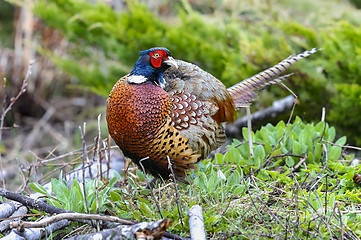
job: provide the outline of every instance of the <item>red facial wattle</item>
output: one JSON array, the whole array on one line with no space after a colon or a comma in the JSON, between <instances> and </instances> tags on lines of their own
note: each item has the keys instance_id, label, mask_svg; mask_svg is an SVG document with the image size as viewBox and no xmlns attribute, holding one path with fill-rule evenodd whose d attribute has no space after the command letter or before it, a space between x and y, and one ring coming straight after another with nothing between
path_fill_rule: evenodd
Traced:
<instances>
[{"instance_id":1,"label":"red facial wattle","mask_svg":"<svg viewBox=\"0 0 361 240\"><path fill-rule=\"evenodd\" d=\"M163 60L167 60L168 58L167 53L165 51L161 50L157 50L157 51L150 52L149 54L151 58L151 63L153 67L157 68L161 67Z\"/></svg>"}]
</instances>

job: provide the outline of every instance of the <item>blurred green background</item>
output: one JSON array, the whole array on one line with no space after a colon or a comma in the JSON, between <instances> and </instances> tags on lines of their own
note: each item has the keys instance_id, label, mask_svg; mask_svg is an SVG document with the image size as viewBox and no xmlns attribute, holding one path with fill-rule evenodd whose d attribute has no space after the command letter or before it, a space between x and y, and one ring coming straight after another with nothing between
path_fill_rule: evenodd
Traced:
<instances>
[{"instance_id":1,"label":"blurred green background","mask_svg":"<svg viewBox=\"0 0 361 240\"><path fill-rule=\"evenodd\" d=\"M156 46L168 47L175 58L195 63L221 80L226 86L230 86L275 64L292 54L317 47L323 50L297 63L288 71L297 73L284 82L298 95L300 102L296 108L294 116L298 115L306 122L318 122L321 117L321 108L326 107L326 121L336 127L338 133L347 136L349 144L361 145L361 128L359 123L361 114L361 20L360 1L334 0L330 1L292 0L266 1L208 0L106 1L58 0L47 1L43 0L0 0L0 79L7 78L7 85L0 92L7 95L5 106L10 102L10 96L16 94L26 73L29 61L35 60L27 93L20 98L6 119L5 126L10 127L3 132L2 151L9 160L31 150L38 155L46 156L50 151L65 152L80 146L78 126L87 121L89 128L96 125L96 115L104 113L105 99L116 80L130 71L141 50ZM262 92L253 106L252 112L267 107L274 101L291 94L282 86L273 86ZM279 119L287 120L290 113L271 120L275 124ZM105 121L102 132L106 133ZM15 122L17 129L12 127Z\"/></svg>"}]
</instances>

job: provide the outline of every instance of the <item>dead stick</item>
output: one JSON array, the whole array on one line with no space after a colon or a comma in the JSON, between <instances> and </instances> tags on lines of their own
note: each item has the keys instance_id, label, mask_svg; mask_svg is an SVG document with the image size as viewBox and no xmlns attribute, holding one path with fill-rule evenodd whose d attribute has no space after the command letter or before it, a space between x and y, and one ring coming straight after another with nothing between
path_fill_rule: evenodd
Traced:
<instances>
[{"instance_id":1,"label":"dead stick","mask_svg":"<svg viewBox=\"0 0 361 240\"><path fill-rule=\"evenodd\" d=\"M70 212L56 207L55 207L49 204L44 201L38 200L33 199L23 195L6 190L7 189L0 188L0 196L4 197L8 199L16 201L26 206L42 211L53 214L54 213L63 213Z\"/></svg>"},{"instance_id":2,"label":"dead stick","mask_svg":"<svg viewBox=\"0 0 361 240\"><path fill-rule=\"evenodd\" d=\"M9 224L13 228L19 227L19 226L23 228L43 228L55 222L66 219L69 220L101 220L111 222L115 222L124 224L128 225L132 225L135 223L134 222L130 220L126 220L113 216L109 216L97 214L72 213L62 213L55 215L41 220L36 222L13 222Z\"/></svg>"},{"instance_id":3,"label":"dead stick","mask_svg":"<svg viewBox=\"0 0 361 240\"><path fill-rule=\"evenodd\" d=\"M178 215L179 213L180 222L183 229L184 224L183 221L183 212L180 200L180 196L178 190L178 186L174 172L172 166L169 156L167 154L168 166L169 170L170 168L171 174L174 182L175 192L177 201Z\"/></svg>"}]
</instances>

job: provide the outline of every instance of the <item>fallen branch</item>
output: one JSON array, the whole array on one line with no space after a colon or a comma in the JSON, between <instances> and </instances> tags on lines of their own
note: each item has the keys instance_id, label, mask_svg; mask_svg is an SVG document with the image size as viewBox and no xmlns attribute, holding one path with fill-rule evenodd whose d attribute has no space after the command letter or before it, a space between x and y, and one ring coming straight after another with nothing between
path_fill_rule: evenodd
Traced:
<instances>
[{"instance_id":1,"label":"fallen branch","mask_svg":"<svg viewBox=\"0 0 361 240\"><path fill-rule=\"evenodd\" d=\"M78 236L66 239L69 240L92 239L110 239L114 240L127 239L134 239L134 236L136 236L136 239L161 239L164 235L166 229L171 225L172 221L171 219L165 219L154 222L148 222L150 223L144 222L140 223L130 226L119 226L115 228L105 230L95 233Z\"/></svg>"},{"instance_id":2,"label":"fallen branch","mask_svg":"<svg viewBox=\"0 0 361 240\"><path fill-rule=\"evenodd\" d=\"M69 212L69 211L55 207L49 204L44 201L30 198L21 194L12 192L2 188L0 188L0 196L4 197L11 200L18 202L28 207L42 211L52 214L57 213L64 213Z\"/></svg>"},{"instance_id":3,"label":"fallen branch","mask_svg":"<svg viewBox=\"0 0 361 240\"><path fill-rule=\"evenodd\" d=\"M64 220L57 222L50 225L45 228L27 228L22 230L24 231L20 231L17 229L12 229L10 233L1 239L2 240L12 240L17 239L15 240L34 239L44 239L45 236L48 236L58 230L62 229L67 226L68 226L72 223L71 222L67 220Z\"/></svg>"},{"instance_id":4,"label":"fallen branch","mask_svg":"<svg viewBox=\"0 0 361 240\"><path fill-rule=\"evenodd\" d=\"M256 112L252 114L251 115L251 121L252 123L259 122L266 119L273 118L282 113L287 111L287 110L291 109L295 101L295 97L291 95L288 96L284 98L273 102L272 106L262 110ZM247 116L239 119L234 122L234 124L230 124L226 125L226 133L228 137L231 136L235 136L239 135L242 131L242 128L247 126Z\"/></svg>"},{"instance_id":5,"label":"fallen branch","mask_svg":"<svg viewBox=\"0 0 361 240\"><path fill-rule=\"evenodd\" d=\"M205 240L206 238L206 234L203 220L202 207L199 205L195 205L191 207L189 211L189 225L191 237L192 240Z\"/></svg>"},{"instance_id":6,"label":"fallen branch","mask_svg":"<svg viewBox=\"0 0 361 240\"><path fill-rule=\"evenodd\" d=\"M8 219L5 219L1 220L0 225L0 232L2 232L2 233L10 228L10 223L14 221L20 220L25 214L26 216L27 211L28 211L27 207L23 206L21 206L15 211L14 212Z\"/></svg>"},{"instance_id":7,"label":"fallen branch","mask_svg":"<svg viewBox=\"0 0 361 240\"><path fill-rule=\"evenodd\" d=\"M0 204L0 219L3 219L8 217L14 213L19 206L17 206L15 202L8 202Z\"/></svg>"},{"instance_id":8,"label":"fallen branch","mask_svg":"<svg viewBox=\"0 0 361 240\"><path fill-rule=\"evenodd\" d=\"M15 222L10 223L10 227L15 228L19 227L24 228L42 228L47 226L51 224L52 223L60 221L65 219L70 220L98 220L121 223L128 225L133 225L135 221L129 220L127 220L113 216L102 215L98 214L94 214L74 213L61 213L50 217L48 217L36 222Z\"/></svg>"}]
</instances>

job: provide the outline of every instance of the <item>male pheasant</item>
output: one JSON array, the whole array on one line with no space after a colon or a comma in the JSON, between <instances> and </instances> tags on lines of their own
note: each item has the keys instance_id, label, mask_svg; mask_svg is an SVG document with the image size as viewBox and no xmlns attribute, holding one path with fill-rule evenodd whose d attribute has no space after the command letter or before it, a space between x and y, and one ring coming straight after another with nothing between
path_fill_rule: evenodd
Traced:
<instances>
[{"instance_id":1,"label":"male pheasant","mask_svg":"<svg viewBox=\"0 0 361 240\"><path fill-rule=\"evenodd\" d=\"M195 164L224 143L226 138L222 122L232 122L235 118L236 110L250 104L257 94L256 90L281 81L283 77L274 78L297 61L317 51L316 48L288 58L268 69L227 89L218 79L193 64L172 58L169 49L158 47L140 52L140 56L130 74L120 78L114 86L107 100L106 116L109 133L124 154L144 170L156 177L169 178L172 169L177 176L183 177L189 169L195 168Z\"/></svg>"}]
</instances>

